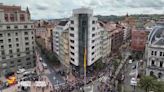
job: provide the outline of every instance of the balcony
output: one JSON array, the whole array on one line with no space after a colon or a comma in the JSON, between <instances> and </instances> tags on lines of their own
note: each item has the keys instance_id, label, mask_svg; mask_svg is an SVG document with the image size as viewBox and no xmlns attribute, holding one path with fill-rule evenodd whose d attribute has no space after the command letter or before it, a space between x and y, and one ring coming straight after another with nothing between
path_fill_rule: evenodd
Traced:
<instances>
[{"instance_id":1,"label":"balcony","mask_svg":"<svg viewBox=\"0 0 164 92\"><path fill-rule=\"evenodd\" d=\"M146 67L153 70L164 71L164 67L152 66L148 65L150 66Z\"/></svg>"}]
</instances>

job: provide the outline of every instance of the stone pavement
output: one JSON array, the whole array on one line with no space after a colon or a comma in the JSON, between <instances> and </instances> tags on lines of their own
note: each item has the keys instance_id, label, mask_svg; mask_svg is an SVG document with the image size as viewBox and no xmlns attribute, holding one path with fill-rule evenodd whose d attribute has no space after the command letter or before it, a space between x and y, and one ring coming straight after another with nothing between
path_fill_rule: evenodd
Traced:
<instances>
[{"instance_id":1,"label":"stone pavement","mask_svg":"<svg viewBox=\"0 0 164 92\"><path fill-rule=\"evenodd\" d=\"M47 85L46 87L42 87L41 89L41 87L37 87L32 85L31 88L31 92L51 92L53 89L53 87L47 76L42 76L43 81L45 81Z\"/></svg>"}]
</instances>

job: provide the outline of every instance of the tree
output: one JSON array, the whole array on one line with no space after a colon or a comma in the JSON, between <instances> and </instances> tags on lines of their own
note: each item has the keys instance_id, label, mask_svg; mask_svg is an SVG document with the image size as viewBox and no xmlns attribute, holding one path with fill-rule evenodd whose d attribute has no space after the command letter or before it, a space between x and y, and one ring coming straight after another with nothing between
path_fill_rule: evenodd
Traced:
<instances>
[{"instance_id":1,"label":"tree","mask_svg":"<svg viewBox=\"0 0 164 92\"><path fill-rule=\"evenodd\" d=\"M154 82L155 85L153 89L154 92L164 92L164 82L158 81Z\"/></svg>"},{"instance_id":2,"label":"tree","mask_svg":"<svg viewBox=\"0 0 164 92\"><path fill-rule=\"evenodd\" d=\"M116 70L117 69L119 65L119 61L115 59L111 62L113 62L114 70Z\"/></svg>"},{"instance_id":3,"label":"tree","mask_svg":"<svg viewBox=\"0 0 164 92\"><path fill-rule=\"evenodd\" d=\"M102 62L98 61L94 64L95 69L97 70L101 70L104 66L104 64Z\"/></svg>"},{"instance_id":4,"label":"tree","mask_svg":"<svg viewBox=\"0 0 164 92\"><path fill-rule=\"evenodd\" d=\"M145 90L145 92L153 91L156 86L155 86L157 82L158 81L154 78L150 76L145 76L141 77L141 78L138 84L139 84L139 87L144 90Z\"/></svg>"}]
</instances>

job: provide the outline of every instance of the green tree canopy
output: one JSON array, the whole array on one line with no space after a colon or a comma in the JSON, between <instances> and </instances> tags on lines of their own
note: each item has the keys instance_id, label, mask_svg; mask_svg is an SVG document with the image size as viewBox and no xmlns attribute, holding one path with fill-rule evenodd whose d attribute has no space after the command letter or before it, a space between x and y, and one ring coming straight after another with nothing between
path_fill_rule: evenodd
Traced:
<instances>
[{"instance_id":1,"label":"green tree canopy","mask_svg":"<svg viewBox=\"0 0 164 92\"><path fill-rule=\"evenodd\" d=\"M151 89L155 86L154 81L155 83L155 78L154 78L150 76L145 76L141 77L141 78L138 84L139 84L139 87L144 90L146 91L144 92L149 92L150 91L154 89Z\"/></svg>"}]
</instances>

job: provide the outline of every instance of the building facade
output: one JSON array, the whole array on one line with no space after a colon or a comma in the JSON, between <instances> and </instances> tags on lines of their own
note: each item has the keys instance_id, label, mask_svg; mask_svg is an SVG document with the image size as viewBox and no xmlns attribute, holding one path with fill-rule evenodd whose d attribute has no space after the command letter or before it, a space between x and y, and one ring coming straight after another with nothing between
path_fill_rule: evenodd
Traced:
<instances>
[{"instance_id":1,"label":"building facade","mask_svg":"<svg viewBox=\"0 0 164 92\"><path fill-rule=\"evenodd\" d=\"M1 4L0 5L0 64L0 69L4 71L8 69L15 71L19 68L31 68L35 66L35 41L34 32L34 28L33 24L30 19L30 13L28 9L24 11L23 9L22 11L20 6L9 6Z\"/></svg>"},{"instance_id":2,"label":"building facade","mask_svg":"<svg viewBox=\"0 0 164 92\"><path fill-rule=\"evenodd\" d=\"M111 53L111 40L110 31L108 31L108 27L106 23L100 22L99 21L100 26L99 24L98 28L100 31L101 32L100 37L101 40L100 41L101 46L100 49L102 58L102 62L105 63L109 62L108 61L108 59Z\"/></svg>"},{"instance_id":3,"label":"building facade","mask_svg":"<svg viewBox=\"0 0 164 92\"><path fill-rule=\"evenodd\" d=\"M54 50L52 51L58 55L58 58L63 65L67 68L70 68L69 59L69 21L60 21L58 25L54 28L53 33L53 48Z\"/></svg>"},{"instance_id":4,"label":"building facade","mask_svg":"<svg viewBox=\"0 0 164 92\"><path fill-rule=\"evenodd\" d=\"M145 56L147 56L146 71L146 75L155 76L160 80L164 81L164 27L155 27L150 33L148 39L148 43L146 47L147 47L146 50L147 55Z\"/></svg>"},{"instance_id":5,"label":"building facade","mask_svg":"<svg viewBox=\"0 0 164 92\"><path fill-rule=\"evenodd\" d=\"M144 30L132 30L132 34L131 32L132 36L131 41L131 47L132 51L142 51L142 53L145 49L146 41L147 41L147 37L148 33Z\"/></svg>"},{"instance_id":6,"label":"building facade","mask_svg":"<svg viewBox=\"0 0 164 92\"><path fill-rule=\"evenodd\" d=\"M60 37L59 38L59 42L60 40L59 45L59 52L60 62L65 66L68 68L70 68L69 55L69 30L67 29L62 32Z\"/></svg>"},{"instance_id":7,"label":"building facade","mask_svg":"<svg viewBox=\"0 0 164 92\"><path fill-rule=\"evenodd\" d=\"M93 17L93 10L86 8L81 8L77 9L74 9L73 12L71 19L70 17L70 22L69 39L69 44L70 48L69 52L70 56L70 62L73 71L77 71L83 75L84 71L83 72L84 62L84 58L86 58L86 62L87 70L91 69L92 71L92 65L101 58L100 49L101 46L100 41L100 31L97 26L99 24L96 17Z\"/></svg>"},{"instance_id":8,"label":"building facade","mask_svg":"<svg viewBox=\"0 0 164 92\"><path fill-rule=\"evenodd\" d=\"M124 44L123 43L124 32L122 28L117 28L113 30L112 29L111 36L111 51L113 54L118 52L120 47Z\"/></svg>"}]
</instances>

